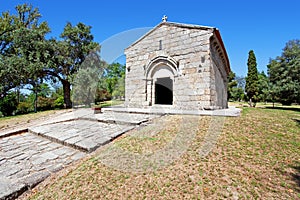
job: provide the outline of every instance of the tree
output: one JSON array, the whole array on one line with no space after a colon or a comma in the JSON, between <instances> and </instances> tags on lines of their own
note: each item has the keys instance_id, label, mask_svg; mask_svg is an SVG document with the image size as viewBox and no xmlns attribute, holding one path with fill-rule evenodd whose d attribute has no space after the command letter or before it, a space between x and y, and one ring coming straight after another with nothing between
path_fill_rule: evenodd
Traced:
<instances>
[{"instance_id":1,"label":"tree","mask_svg":"<svg viewBox=\"0 0 300 200\"><path fill-rule=\"evenodd\" d=\"M258 73L258 83L257 81L258 89L258 97L257 95L258 101L265 102L268 100L270 93L269 95L270 88L269 84L269 80L267 76L264 72L263 70L262 72Z\"/></svg>"},{"instance_id":2,"label":"tree","mask_svg":"<svg viewBox=\"0 0 300 200\"><path fill-rule=\"evenodd\" d=\"M239 101L244 100L244 78L242 77L236 77L235 73L231 72L230 71L228 78L228 95L230 100L235 101Z\"/></svg>"},{"instance_id":3,"label":"tree","mask_svg":"<svg viewBox=\"0 0 300 200\"><path fill-rule=\"evenodd\" d=\"M0 18L0 98L5 97L9 90L18 86L34 82L43 76L43 67L49 63L49 53L47 50L48 45L45 36L50 30L46 22L39 23L39 19L41 16L37 8L33 9L32 5L23 4L16 7L17 14L12 15L8 12L4 12Z\"/></svg>"},{"instance_id":4,"label":"tree","mask_svg":"<svg viewBox=\"0 0 300 200\"><path fill-rule=\"evenodd\" d=\"M124 73L120 79L119 78L117 83L118 84L116 84L112 94L113 97L116 98L124 97L125 95L125 75Z\"/></svg>"},{"instance_id":5,"label":"tree","mask_svg":"<svg viewBox=\"0 0 300 200\"><path fill-rule=\"evenodd\" d=\"M100 81L103 74L104 68L106 65L106 63L100 60L100 58L97 52L92 52L94 53L89 54L85 60L81 65L80 68L76 74L76 76L72 83L73 85L73 93L72 95L74 103L78 104L82 104L90 106L91 103L95 103L96 96L97 90L99 87L99 81Z\"/></svg>"},{"instance_id":6,"label":"tree","mask_svg":"<svg viewBox=\"0 0 300 200\"><path fill-rule=\"evenodd\" d=\"M106 81L107 87L107 91L111 94L113 94L113 92L116 88L116 87L118 83L120 78L121 79L124 75L125 77L125 65L121 65L120 63L111 63L107 68L105 72ZM122 87L121 84L119 84L121 88Z\"/></svg>"},{"instance_id":7,"label":"tree","mask_svg":"<svg viewBox=\"0 0 300 200\"><path fill-rule=\"evenodd\" d=\"M75 27L71 23L67 23L61 35L60 36L62 40L58 41L54 39L51 40L52 52L52 66L45 70L46 73L51 76L55 79L57 78L62 84L64 93L64 102L67 108L72 108L71 93L71 84L78 71L80 66L84 61L87 56L93 51L98 53L100 50L100 45L93 41L93 36L91 33L91 26L88 26L82 23L78 23Z\"/></svg>"},{"instance_id":8,"label":"tree","mask_svg":"<svg viewBox=\"0 0 300 200\"><path fill-rule=\"evenodd\" d=\"M232 99L233 93L234 88L237 86L237 81L235 80L235 76L236 76L234 72L230 71L229 75L228 76L228 93L227 97L228 95L228 100L231 99Z\"/></svg>"},{"instance_id":9,"label":"tree","mask_svg":"<svg viewBox=\"0 0 300 200\"><path fill-rule=\"evenodd\" d=\"M256 58L253 50L250 50L249 52L247 65L248 67L248 71L246 79L246 84L245 89L248 100L249 98L249 103L250 107L255 107L257 101L258 89L257 82L258 84L258 76Z\"/></svg>"},{"instance_id":10,"label":"tree","mask_svg":"<svg viewBox=\"0 0 300 200\"><path fill-rule=\"evenodd\" d=\"M290 105L294 102L296 103L300 103L300 75L299 77L300 71L300 40L292 40L288 42L284 48L281 56L276 57L276 59L271 59L268 66L268 72L270 80L273 90L273 96L280 102L284 105Z\"/></svg>"}]
</instances>

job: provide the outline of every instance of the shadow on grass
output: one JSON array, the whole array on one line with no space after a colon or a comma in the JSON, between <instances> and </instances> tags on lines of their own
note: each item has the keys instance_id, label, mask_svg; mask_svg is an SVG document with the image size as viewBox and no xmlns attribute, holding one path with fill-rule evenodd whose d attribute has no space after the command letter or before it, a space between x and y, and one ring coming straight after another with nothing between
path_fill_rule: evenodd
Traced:
<instances>
[{"instance_id":1,"label":"shadow on grass","mask_svg":"<svg viewBox=\"0 0 300 200\"><path fill-rule=\"evenodd\" d=\"M300 112L300 107L278 107L266 106L265 108L269 109L284 110L288 110L293 111Z\"/></svg>"},{"instance_id":2,"label":"shadow on grass","mask_svg":"<svg viewBox=\"0 0 300 200\"><path fill-rule=\"evenodd\" d=\"M296 118L292 119L297 123L297 126L300 126L300 120L298 119L294 119Z\"/></svg>"},{"instance_id":3,"label":"shadow on grass","mask_svg":"<svg viewBox=\"0 0 300 200\"><path fill-rule=\"evenodd\" d=\"M300 191L300 162L298 165L294 166L291 167L293 168L297 171L295 172L297 173L293 174L292 175L293 180L297 183L298 187L298 191Z\"/></svg>"}]
</instances>

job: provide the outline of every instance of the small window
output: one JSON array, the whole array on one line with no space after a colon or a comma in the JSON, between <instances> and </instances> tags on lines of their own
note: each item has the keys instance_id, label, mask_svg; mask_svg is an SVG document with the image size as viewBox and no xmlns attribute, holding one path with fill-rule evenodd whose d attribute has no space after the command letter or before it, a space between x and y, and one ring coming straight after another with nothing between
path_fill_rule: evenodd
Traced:
<instances>
[{"instance_id":1,"label":"small window","mask_svg":"<svg viewBox=\"0 0 300 200\"><path fill-rule=\"evenodd\" d=\"M159 50L162 50L162 40L159 40Z\"/></svg>"}]
</instances>

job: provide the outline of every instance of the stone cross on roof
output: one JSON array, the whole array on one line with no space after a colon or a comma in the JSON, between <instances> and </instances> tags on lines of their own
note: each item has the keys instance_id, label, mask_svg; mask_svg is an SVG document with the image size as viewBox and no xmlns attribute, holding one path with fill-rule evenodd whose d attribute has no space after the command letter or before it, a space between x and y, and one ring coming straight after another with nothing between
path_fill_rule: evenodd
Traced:
<instances>
[{"instance_id":1,"label":"stone cross on roof","mask_svg":"<svg viewBox=\"0 0 300 200\"><path fill-rule=\"evenodd\" d=\"M166 22L168 18L165 14L162 19L163 22Z\"/></svg>"}]
</instances>

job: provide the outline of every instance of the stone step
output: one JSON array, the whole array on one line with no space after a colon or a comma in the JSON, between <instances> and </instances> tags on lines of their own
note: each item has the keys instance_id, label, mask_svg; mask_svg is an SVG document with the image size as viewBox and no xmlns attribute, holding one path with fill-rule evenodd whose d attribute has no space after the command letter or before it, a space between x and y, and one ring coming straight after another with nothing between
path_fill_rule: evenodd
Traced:
<instances>
[{"instance_id":1,"label":"stone step","mask_svg":"<svg viewBox=\"0 0 300 200\"><path fill-rule=\"evenodd\" d=\"M58 143L86 152L91 152L104 145L108 143L117 137L136 127L132 125L112 124L106 123L90 120L77 120L71 121L52 124L38 126L34 127L30 127L28 130L29 132L46 138L54 142Z\"/></svg>"}]
</instances>

